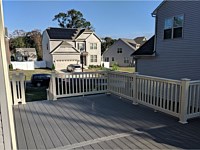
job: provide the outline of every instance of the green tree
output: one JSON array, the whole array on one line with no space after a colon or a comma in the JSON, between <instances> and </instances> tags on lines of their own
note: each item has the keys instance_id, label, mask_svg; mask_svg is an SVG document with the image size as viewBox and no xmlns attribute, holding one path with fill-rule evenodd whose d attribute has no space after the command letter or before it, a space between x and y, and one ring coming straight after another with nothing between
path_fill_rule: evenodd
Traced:
<instances>
[{"instance_id":1,"label":"green tree","mask_svg":"<svg viewBox=\"0 0 200 150\"><path fill-rule=\"evenodd\" d=\"M108 49L111 45L113 45L116 40L117 39L113 39L110 37L107 37L103 38L103 40L101 44L101 53L102 55L104 51Z\"/></svg>"},{"instance_id":2,"label":"green tree","mask_svg":"<svg viewBox=\"0 0 200 150\"><path fill-rule=\"evenodd\" d=\"M54 16L53 22L54 21L58 21L58 25L63 28L85 28L89 29L94 30L94 29L89 21L87 21L84 17L83 19L83 14L81 12L74 9L72 9L70 10L65 13L62 12Z\"/></svg>"},{"instance_id":3,"label":"green tree","mask_svg":"<svg viewBox=\"0 0 200 150\"><path fill-rule=\"evenodd\" d=\"M25 37L25 41L27 42L25 42L27 45L27 47L32 47L36 49L37 54L37 58L38 60L42 60L42 35L40 30L36 29L35 30L31 30L33 31L27 33Z\"/></svg>"}]
</instances>

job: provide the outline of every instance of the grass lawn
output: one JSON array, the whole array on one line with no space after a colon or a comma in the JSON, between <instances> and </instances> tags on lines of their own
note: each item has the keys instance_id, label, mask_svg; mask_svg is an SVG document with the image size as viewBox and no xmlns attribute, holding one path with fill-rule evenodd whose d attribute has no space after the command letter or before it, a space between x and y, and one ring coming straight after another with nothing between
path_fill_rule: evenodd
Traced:
<instances>
[{"instance_id":1,"label":"grass lawn","mask_svg":"<svg viewBox=\"0 0 200 150\"><path fill-rule=\"evenodd\" d=\"M49 69L37 69L33 70L14 70L9 72L10 76L11 79L13 73L24 73L24 74L26 77L26 81L30 81L31 79L32 74L44 73L51 74L52 71Z\"/></svg>"},{"instance_id":2,"label":"grass lawn","mask_svg":"<svg viewBox=\"0 0 200 150\"><path fill-rule=\"evenodd\" d=\"M126 72L132 73L135 72L135 68L133 67L118 67L118 70L115 71ZM86 69L83 71L89 72L98 71L101 69L99 68L92 68L90 69ZM112 69L112 67L109 68Z\"/></svg>"}]
</instances>

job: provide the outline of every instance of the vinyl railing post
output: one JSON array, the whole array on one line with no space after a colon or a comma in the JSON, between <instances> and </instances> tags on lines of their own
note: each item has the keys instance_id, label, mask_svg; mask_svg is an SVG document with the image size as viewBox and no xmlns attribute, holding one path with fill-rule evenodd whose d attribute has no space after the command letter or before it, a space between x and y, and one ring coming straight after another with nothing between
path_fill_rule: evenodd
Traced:
<instances>
[{"instance_id":1,"label":"vinyl railing post","mask_svg":"<svg viewBox=\"0 0 200 150\"><path fill-rule=\"evenodd\" d=\"M19 81L21 86L19 87L21 87L20 92L21 90L21 102L22 104L26 104L25 95L25 84L24 75L25 74L21 73L19 75Z\"/></svg>"},{"instance_id":2,"label":"vinyl railing post","mask_svg":"<svg viewBox=\"0 0 200 150\"><path fill-rule=\"evenodd\" d=\"M12 74L12 82L11 80L12 84L13 100L13 105L18 105L18 101L17 92L18 92L16 86L17 79L17 75L16 74Z\"/></svg>"},{"instance_id":3,"label":"vinyl railing post","mask_svg":"<svg viewBox=\"0 0 200 150\"><path fill-rule=\"evenodd\" d=\"M137 99L137 77L139 74L140 73L136 72L134 73L133 74L133 104L136 105L138 104Z\"/></svg>"},{"instance_id":4,"label":"vinyl railing post","mask_svg":"<svg viewBox=\"0 0 200 150\"><path fill-rule=\"evenodd\" d=\"M180 111L179 120L180 118L179 122L183 124L186 124L187 122L187 118L188 98L189 91L190 79L183 78L182 80L181 78L181 85L182 89L181 94L180 107Z\"/></svg>"},{"instance_id":5,"label":"vinyl railing post","mask_svg":"<svg viewBox=\"0 0 200 150\"><path fill-rule=\"evenodd\" d=\"M109 95L110 93L110 71L106 71L107 77L107 93L105 94Z\"/></svg>"},{"instance_id":6,"label":"vinyl railing post","mask_svg":"<svg viewBox=\"0 0 200 150\"><path fill-rule=\"evenodd\" d=\"M56 89L56 81L55 80L56 79L56 73L54 72L52 73L52 95L54 96L52 98L53 98L53 100L57 100L57 96L56 96L56 90L58 90ZM50 91L51 92L51 91ZM51 93L50 93L51 94Z\"/></svg>"}]
</instances>

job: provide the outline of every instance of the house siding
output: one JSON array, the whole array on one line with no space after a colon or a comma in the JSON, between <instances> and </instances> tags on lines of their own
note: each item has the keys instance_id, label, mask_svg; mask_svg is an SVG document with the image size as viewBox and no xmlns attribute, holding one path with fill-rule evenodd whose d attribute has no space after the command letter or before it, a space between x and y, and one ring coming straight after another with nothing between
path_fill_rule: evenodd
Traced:
<instances>
[{"instance_id":1,"label":"house siding","mask_svg":"<svg viewBox=\"0 0 200 150\"><path fill-rule=\"evenodd\" d=\"M92 65L101 65L101 43L97 37L95 35L91 34L86 40L86 52L88 52L88 56L86 56L87 62L87 66ZM90 43L97 43L97 49L90 49ZM91 55L97 55L97 62L91 62Z\"/></svg>"},{"instance_id":2,"label":"house siding","mask_svg":"<svg viewBox=\"0 0 200 150\"><path fill-rule=\"evenodd\" d=\"M134 51L134 50L122 41L120 39L114 43L108 50L103 53L103 61L105 61L105 58L108 57L109 57L110 66L112 66L112 64L116 63L120 66L130 66L130 62L131 62L133 58L132 59L131 55ZM129 61L129 63L124 63L124 57L128 57ZM120 48L122 48L122 53L117 53L117 49ZM114 57L114 61L112 61L112 57Z\"/></svg>"},{"instance_id":3,"label":"house siding","mask_svg":"<svg viewBox=\"0 0 200 150\"><path fill-rule=\"evenodd\" d=\"M200 10L199 12L200 5L200 1L167 1L157 10L156 21L157 26L156 31L156 42L155 48L157 55L155 58L146 58L138 59L137 66L137 71L141 74L168 78L175 79L188 78L193 80L200 79L200 66L199 68L200 60L199 58L200 54L200 34L199 30ZM164 28L164 19L178 15L184 15L183 38L163 40Z\"/></svg>"},{"instance_id":4,"label":"house siding","mask_svg":"<svg viewBox=\"0 0 200 150\"><path fill-rule=\"evenodd\" d=\"M47 62L46 63L47 68L51 68L53 63L52 62L52 55L50 53L51 46L50 43L47 32L45 30L43 33L42 43L43 55L43 60ZM48 48L47 50L47 46L48 44Z\"/></svg>"}]
</instances>

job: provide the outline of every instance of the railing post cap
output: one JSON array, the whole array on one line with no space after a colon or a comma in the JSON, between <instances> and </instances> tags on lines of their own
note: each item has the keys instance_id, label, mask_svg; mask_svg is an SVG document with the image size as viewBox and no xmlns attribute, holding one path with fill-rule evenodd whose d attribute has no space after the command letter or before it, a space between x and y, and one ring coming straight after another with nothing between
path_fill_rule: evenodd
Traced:
<instances>
[{"instance_id":1,"label":"railing post cap","mask_svg":"<svg viewBox=\"0 0 200 150\"><path fill-rule=\"evenodd\" d=\"M139 72L134 72L134 74L139 74Z\"/></svg>"},{"instance_id":2,"label":"railing post cap","mask_svg":"<svg viewBox=\"0 0 200 150\"><path fill-rule=\"evenodd\" d=\"M182 78L181 81L191 81L191 79L186 78Z\"/></svg>"}]
</instances>

